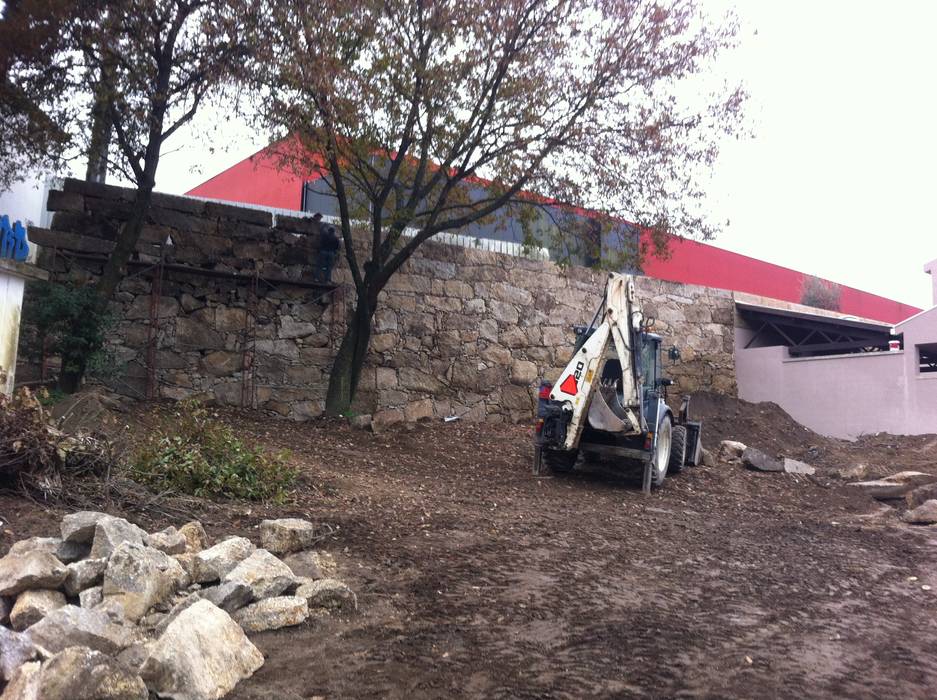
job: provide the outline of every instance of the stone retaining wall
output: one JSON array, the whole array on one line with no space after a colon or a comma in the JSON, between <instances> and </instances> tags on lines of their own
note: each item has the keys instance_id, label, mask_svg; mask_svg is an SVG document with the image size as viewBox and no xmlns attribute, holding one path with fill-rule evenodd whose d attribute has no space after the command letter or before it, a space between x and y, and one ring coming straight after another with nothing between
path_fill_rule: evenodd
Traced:
<instances>
[{"instance_id":1,"label":"stone retaining wall","mask_svg":"<svg viewBox=\"0 0 937 700\"><path fill-rule=\"evenodd\" d=\"M160 396L179 399L191 396L211 397L223 404L247 404L295 419L311 418L322 413L329 368L355 300L349 272L342 259L333 276L339 287L331 292L309 286L317 241L316 224L309 218L278 216L274 225L270 212L160 194L139 248L140 259L118 291L116 309L121 319L112 344L117 374L110 382L117 390L144 395L150 357ZM468 420L519 421L531 418L539 376L555 376L567 360L573 340L572 324L588 323L600 301L606 275L597 271L429 242L401 269L381 295L369 355L353 410L373 415L377 424L457 414ZM646 314L657 319L655 330L663 335L665 349L676 341L684 360L666 370L675 380L674 395L700 389L735 394L732 292L641 278L637 289ZM50 194L50 208L56 211L51 231L30 231L44 248L39 262L59 280L88 281L100 272L100 259L74 257L74 251L107 253L116 229L128 215L129 190L68 180L62 191ZM168 236L172 241L155 316L150 297L155 271L144 264L155 260ZM198 271L179 271L182 266L196 267Z\"/></svg>"}]
</instances>

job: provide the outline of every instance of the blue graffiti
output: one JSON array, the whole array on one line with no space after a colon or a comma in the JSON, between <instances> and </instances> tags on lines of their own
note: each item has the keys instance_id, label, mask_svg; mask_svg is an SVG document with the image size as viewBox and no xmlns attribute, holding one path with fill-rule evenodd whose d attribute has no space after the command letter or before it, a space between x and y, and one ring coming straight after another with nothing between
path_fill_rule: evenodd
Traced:
<instances>
[{"instance_id":1,"label":"blue graffiti","mask_svg":"<svg viewBox=\"0 0 937 700\"><path fill-rule=\"evenodd\" d=\"M6 214L0 217L0 258L11 258L17 261L24 261L28 258L29 248L28 241L25 229L20 221L17 221L11 225L9 218Z\"/></svg>"}]
</instances>

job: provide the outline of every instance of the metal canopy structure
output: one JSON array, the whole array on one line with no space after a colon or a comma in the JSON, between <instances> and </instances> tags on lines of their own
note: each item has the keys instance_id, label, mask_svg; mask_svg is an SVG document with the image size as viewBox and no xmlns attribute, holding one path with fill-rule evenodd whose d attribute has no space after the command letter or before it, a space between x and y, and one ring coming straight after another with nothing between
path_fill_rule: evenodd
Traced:
<instances>
[{"instance_id":1,"label":"metal canopy structure","mask_svg":"<svg viewBox=\"0 0 937 700\"><path fill-rule=\"evenodd\" d=\"M737 302L736 307L739 314L755 332L744 348L784 345L788 347L791 356L798 357L885 351L889 350L889 341L902 338L893 334L890 325L860 320L817 315L784 309L779 309Z\"/></svg>"}]
</instances>

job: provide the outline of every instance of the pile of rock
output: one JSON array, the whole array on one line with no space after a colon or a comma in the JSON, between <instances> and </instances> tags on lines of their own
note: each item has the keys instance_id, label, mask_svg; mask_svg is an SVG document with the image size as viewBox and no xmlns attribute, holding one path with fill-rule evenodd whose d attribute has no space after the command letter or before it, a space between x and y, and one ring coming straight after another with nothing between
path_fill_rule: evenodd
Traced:
<instances>
[{"instance_id":1,"label":"pile of rock","mask_svg":"<svg viewBox=\"0 0 937 700\"><path fill-rule=\"evenodd\" d=\"M314 524L300 519L266 520L260 526L261 549L244 537L231 537L211 545L202 525L197 521L151 534L122 518L88 510L66 516L61 523L61 537L35 537L15 543L0 563L0 675L7 685L0 700L73 700L104 698L111 700L147 700L149 693L178 700L220 699L263 664L263 656L244 634L301 624L312 615L358 608L355 594L343 583L327 576L336 568L328 555L309 549L317 537Z\"/></svg>"},{"instance_id":2,"label":"pile of rock","mask_svg":"<svg viewBox=\"0 0 937 700\"><path fill-rule=\"evenodd\" d=\"M812 466L800 461L785 457L775 458L756 448L747 446L743 443L729 440L722 440L717 454L719 459L730 464L742 464L749 469L766 472L780 472L794 474L812 475L816 473L816 469Z\"/></svg>"}]
</instances>

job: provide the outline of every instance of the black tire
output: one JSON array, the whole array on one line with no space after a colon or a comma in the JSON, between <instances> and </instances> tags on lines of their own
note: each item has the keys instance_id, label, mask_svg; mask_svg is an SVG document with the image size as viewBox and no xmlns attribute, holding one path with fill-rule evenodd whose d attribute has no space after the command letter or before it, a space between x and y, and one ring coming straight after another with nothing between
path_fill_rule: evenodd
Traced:
<instances>
[{"instance_id":1,"label":"black tire","mask_svg":"<svg viewBox=\"0 0 937 700\"><path fill-rule=\"evenodd\" d=\"M674 426L672 433L671 451L668 468L668 472L674 474L679 473L683 468L685 463L687 439L687 430L685 426Z\"/></svg>"},{"instance_id":2,"label":"black tire","mask_svg":"<svg viewBox=\"0 0 937 700\"><path fill-rule=\"evenodd\" d=\"M651 478L653 486L658 487L662 486L669 469L673 442L673 421L669 414L663 417L658 426L657 444L658 446L654 454L651 458ZM669 443L669 449L665 448L665 454L661 453L661 444L663 440L665 444Z\"/></svg>"},{"instance_id":3,"label":"black tire","mask_svg":"<svg viewBox=\"0 0 937 700\"><path fill-rule=\"evenodd\" d=\"M572 472L578 457L578 450L568 451L559 451L544 448L541 453L542 463L549 468L555 474Z\"/></svg>"}]
</instances>

